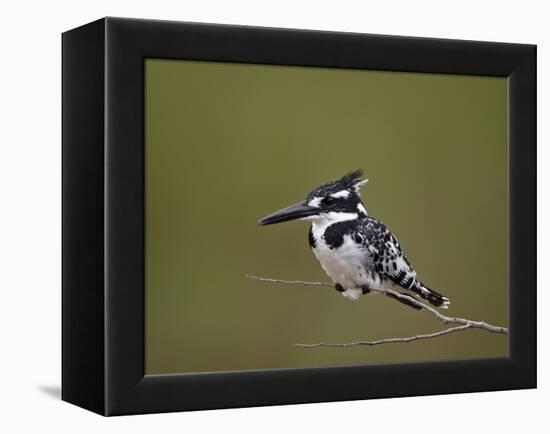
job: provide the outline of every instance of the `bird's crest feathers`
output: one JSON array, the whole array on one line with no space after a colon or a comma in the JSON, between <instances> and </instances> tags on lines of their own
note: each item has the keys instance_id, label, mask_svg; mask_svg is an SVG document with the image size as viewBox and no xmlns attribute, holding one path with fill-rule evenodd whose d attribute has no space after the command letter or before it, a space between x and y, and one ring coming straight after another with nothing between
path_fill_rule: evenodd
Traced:
<instances>
[{"instance_id":1,"label":"bird's crest feathers","mask_svg":"<svg viewBox=\"0 0 550 434\"><path fill-rule=\"evenodd\" d=\"M364 173L362 169L357 169L347 173L337 180L325 183L312 190L308 196L308 200L317 197L323 197L343 191L355 191L355 193L359 193L359 188L366 184L369 181L366 179L362 180L363 173Z\"/></svg>"},{"instance_id":2,"label":"bird's crest feathers","mask_svg":"<svg viewBox=\"0 0 550 434\"><path fill-rule=\"evenodd\" d=\"M359 179L364 175L363 169L358 169L351 171L346 174L334 183L339 184L345 188L355 188L356 190L367 183L368 179L363 180Z\"/></svg>"}]
</instances>

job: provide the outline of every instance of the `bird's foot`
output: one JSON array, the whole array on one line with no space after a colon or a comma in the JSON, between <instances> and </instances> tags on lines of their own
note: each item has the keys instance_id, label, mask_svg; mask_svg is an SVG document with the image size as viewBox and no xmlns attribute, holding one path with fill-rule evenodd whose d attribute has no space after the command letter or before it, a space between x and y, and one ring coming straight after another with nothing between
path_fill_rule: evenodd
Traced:
<instances>
[{"instance_id":1,"label":"bird's foot","mask_svg":"<svg viewBox=\"0 0 550 434\"><path fill-rule=\"evenodd\" d=\"M360 289L362 289L362 294L368 294L372 291L371 290L369 287L365 286L364 286Z\"/></svg>"},{"instance_id":2,"label":"bird's foot","mask_svg":"<svg viewBox=\"0 0 550 434\"><path fill-rule=\"evenodd\" d=\"M359 289L346 289L341 285L337 283L333 287L345 297L351 300L358 300L361 294L366 292Z\"/></svg>"}]
</instances>

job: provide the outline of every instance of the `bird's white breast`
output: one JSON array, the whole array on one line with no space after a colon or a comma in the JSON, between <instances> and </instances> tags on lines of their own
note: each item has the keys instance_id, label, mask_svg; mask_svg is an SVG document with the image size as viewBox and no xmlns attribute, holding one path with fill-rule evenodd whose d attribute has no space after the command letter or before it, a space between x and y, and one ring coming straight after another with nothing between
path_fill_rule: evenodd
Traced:
<instances>
[{"instance_id":1,"label":"bird's white breast","mask_svg":"<svg viewBox=\"0 0 550 434\"><path fill-rule=\"evenodd\" d=\"M365 266L368 258L368 253L363 246L357 243L348 235L344 235L342 244L338 247L331 249L324 240L324 234L327 228L331 224L324 224L314 223L312 227L312 234L315 240L315 246L313 250L323 269L336 285L337 283L343 286L347 291L344 295L356 300L362 292L361 289L364 286L373 287L381 282L373 282L371 273L369 273Z\"/></svg>"}]
</instances>

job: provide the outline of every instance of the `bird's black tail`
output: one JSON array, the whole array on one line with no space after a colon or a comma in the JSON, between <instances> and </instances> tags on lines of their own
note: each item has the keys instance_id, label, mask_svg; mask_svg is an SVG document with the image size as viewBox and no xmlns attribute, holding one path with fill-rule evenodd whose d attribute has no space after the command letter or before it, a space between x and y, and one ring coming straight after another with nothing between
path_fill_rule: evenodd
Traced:
<instances>
[{"instance_id":1,"label":"bird's black tail","mask_svg":"<svg viewBox=\"0 0 550 434\"><path fill-rule=\"evenodd\" d=\"M434 306L440 308L447 308L450 303L450 299L432 289L429 288L419 282L410 289Z\"/></svg>"}]
</instances>

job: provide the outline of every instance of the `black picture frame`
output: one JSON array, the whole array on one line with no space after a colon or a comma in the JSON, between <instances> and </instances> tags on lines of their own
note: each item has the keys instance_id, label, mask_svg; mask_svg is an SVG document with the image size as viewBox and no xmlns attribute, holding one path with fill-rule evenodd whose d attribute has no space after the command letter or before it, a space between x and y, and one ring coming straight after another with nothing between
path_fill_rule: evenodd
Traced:
<instances>
[{"instance_id":1,"label":"black picture frame","mask_svg":"<svg viewBox=\"0 0 550 434\"><path fill-rule=\"evenodd\" d=\"M114 18L105 18L62 34L63 196L62 399L103 415L114 415L437 394L488 391L536 387L536 45L417 38ZM417 363L158 375L144 375L144 58L187 59L227 62L459 74L507 77L509 93L509 316L509 358L425 362Z\"/></svg>"}]
</instances>

